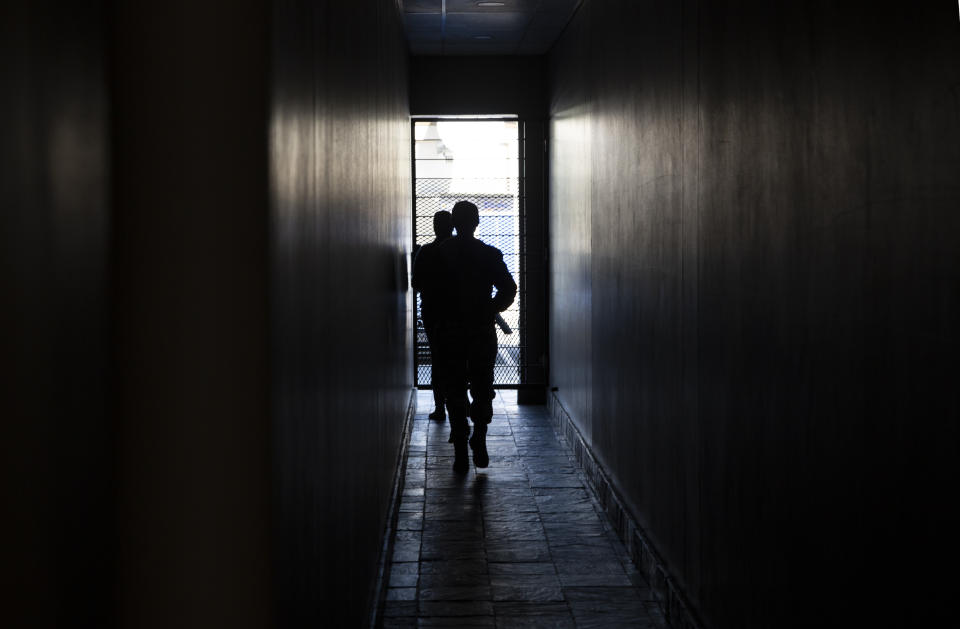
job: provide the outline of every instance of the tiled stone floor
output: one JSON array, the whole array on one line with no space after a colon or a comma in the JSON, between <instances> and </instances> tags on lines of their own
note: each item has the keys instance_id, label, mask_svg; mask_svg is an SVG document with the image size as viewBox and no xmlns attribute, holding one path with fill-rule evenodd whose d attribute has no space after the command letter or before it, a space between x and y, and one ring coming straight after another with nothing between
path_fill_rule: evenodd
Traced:
<instances>
[{"instance_id":1,"label":"tiled stone floor","mask_svg":"<svg viewBox=\"0 0 960 629\"><path fill-rule=\"evenodd\" d=\"M647 584L636 569L577 472L565 444L557 438L543 406L517 406L516 392L502 391L494 401L494 417L488 433L489 469L474 468L463 478L452 473L453 445L447 443L449 424L428 420L427 415L432 409L432 392L420 391L418 397L392 561L389 570L387 599L381 617L382 627L604 627L654 628L667 626Z\"/></svg>"}]
</instances>

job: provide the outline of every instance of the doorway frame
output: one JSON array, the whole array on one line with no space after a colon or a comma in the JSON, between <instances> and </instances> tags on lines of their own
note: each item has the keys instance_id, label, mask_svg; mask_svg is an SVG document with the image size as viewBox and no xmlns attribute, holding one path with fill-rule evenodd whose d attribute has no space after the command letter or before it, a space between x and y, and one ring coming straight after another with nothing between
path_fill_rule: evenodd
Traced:
<instances>
[{"instance_id":1,"label":"doorway frame","mask_svg":"<svg viewBox=\"0 0 960 629\"><path fill-rule=\"evenodd\" d=\"M529 253L526 249L527 236L526 187L525 157L526 151L526 120L518 114L472 115L410 115L411 186L411 224L412 246L411 271L417 250L416 239L417 235L416 152L416 140L415 125L419 122L461 121L510 122L517 122L518 232L519 239L518 262L518 295L527 295L527 258ZM521 299L518 305L519 334L523 334L519 343L519 384L494 384L493 389L513 390L544 389L545 383L527 383L528 335L526 299ZM417 390L433 390L433 384L426 385L418 382L418 336L416 296L415 291L413 295L412 358L414 385Z\"/></svg>"}]
</instances>

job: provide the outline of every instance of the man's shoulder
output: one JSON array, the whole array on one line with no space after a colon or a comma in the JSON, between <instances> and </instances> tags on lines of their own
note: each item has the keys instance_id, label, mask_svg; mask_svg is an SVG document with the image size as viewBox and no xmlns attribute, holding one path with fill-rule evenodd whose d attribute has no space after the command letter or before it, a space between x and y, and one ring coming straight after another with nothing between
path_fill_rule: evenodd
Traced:
<instances>
[{"instance_id":1,"label":"man's shoulder","mask_svg":"<svg viewBox=\"0 0 960 629\"><path fill-rule=\"evenodd\" d=\"M475 261L495 261L502 260L502 252L496 247L489 245L478 239L474 238L461 238L453 237L439 244L438 253L442 255L451 255L459 257L464 257Z\"/></svg>"},{"instance_id":2,"label":"man's shoulder","mask_svg":"<svg viewBox=\"0 0 960 629\"><path fill-rule=\"evenodd\" d=\"M417 259L427 260L433 257L437 252L442 243L436 241L432 241L419 247L417 255Z\"/></svg>"},{"instance_id":3,"label":"man's shoulder","mask_svg":"<svg viewBox=\"0 0 960 629\"><path fill-rule=\"evenodd\" d=\"M485 257L496 260L502 259L503 255L500 249L494 246L488 244L481 241L477 241L481 245L480 249Z\"/></svg>"}]
</instances>

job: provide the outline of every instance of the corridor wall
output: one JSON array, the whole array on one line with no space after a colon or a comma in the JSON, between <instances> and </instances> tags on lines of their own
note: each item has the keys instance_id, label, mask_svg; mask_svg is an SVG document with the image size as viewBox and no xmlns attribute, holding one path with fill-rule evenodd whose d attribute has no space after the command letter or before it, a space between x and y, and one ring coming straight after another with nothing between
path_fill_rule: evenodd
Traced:
<instances>
[{"instance_id":1,"label":"corridor wall","mask_svg":"<svg viewBox=\"0 0 960 629\"><path fill-rule=\"evenodd\" d=\"M270 143L270 251L273 439L277 601L282 626L361 626L366 619L402 435L403 420L412 389L412 315L407 273L412 242L410 138L406 46L394 1L321 2L303 1L276 3L273 14Z\"/></svg>"},{"instance_id":2,"label":"corridor wall","mask_svg":"<svg viewBox=\"0 0 960 629\"><path fill-rule=\"evenodd\" d=\"M407 59L396 3L389 0L210 3L182 0L77 3L37 0L4 3L0 9L2 76L0 155L0 282L5 302L0 311L0 403L5 539L0 577L5 594L0 626L182 627L357 626L370 621L371 596L412 384L412 322L407 276L410 241L410 161Z\"/></svg>"},{"instance_id":3,"label":"corridor wall","mask_svg":"<svg viewBox=\"0 0 960 629\"><path fill-rule=\"evenodd\" d=\"M0 574L3 604L0 608L0 627L109 626L114 598L107 584L113 572L111 423L108 416L109 312L108 291L110 167L109 96L107 85L106 33L102 3L67 3L41 0L30 2L4 2L0 7L0 121L0 311L0 501L4 533Z\"/></svg>"},{"instance_id":4,"label":"corridor wall","mask_svg":"<svg viewBox=\"0 0 960 629\"><path fill-rule=\"evenodd\" d=\"M948 586L934 575L956 558L955 520L945 507L958 461L957 323L960 319L960 177L960 34L955 3L941 2L895 10L868 3L586 0L550 54L550 368L557 395L707 627L772 627L920 623L947 609Z\"/></svg>"},{"instance_id":5,"label":"corridor wall","mask_svg":"<svg viewBox=\"0 0 960 629\"><path fill-rule=\"evenodd\" d=\"M115 592L115 625L127 627L263 627L272 621L270 510L270 439L268 338L267 35L267 4L261 0L238 0L225 11L217 4L182 0L155 2L128 0L110 4L109 70L111 138L111 348L114 364L111 399L115 427L113 528L116 563L113 583L101 585Z\"/></svg>"},{"instance_id":6,"label":"corridor wall","mask_svg":"<svg viewBox=\"0 0 960 629\"><path fill-rule=\"evenodd\" d=\"M115 6L112 76L114 83L116 352L118 356L118 605L121 624L136 626L357 626L366 621L411 386L409 297L405 266L409 248L409 153L405 47L395 4L387 0L352 2L233 2L227 11L215 3L165 2L161 4L130 1Z\"/></svg>"}]
</instances>

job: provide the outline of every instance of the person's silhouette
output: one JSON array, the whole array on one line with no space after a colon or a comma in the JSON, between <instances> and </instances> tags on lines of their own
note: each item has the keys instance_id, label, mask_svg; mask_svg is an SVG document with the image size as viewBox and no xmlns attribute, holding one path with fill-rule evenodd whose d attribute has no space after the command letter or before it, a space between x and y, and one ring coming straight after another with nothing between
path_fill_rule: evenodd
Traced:
<instances>
[{"instance_id":1,"label":"person's silhouette","mask_svg":"<svg viewBox=\"0 0 960 629\"><path fill-rule=\"evenodd\" d=\"M436 289L439 273L437 251L440 244L452 236L453 230L452 216L450 212L441 210L435 213L433 217L435 240L422 246L415 257L411 282L413 289L421 293L421 315L431 354L431 380L433 389L435 408L429 415L429 419L445 420L443 370L441 365L442 357L439 334L437 333L438 311Z\"/></svg>"},{"instance_id":2,"label":"person's silhouette","mask_svg":"<svg viewBox=\"0 0 960 629\"><path fill-rule=\"evenodd\" d=\"M469 442L477 468L489 465L485 436L492 417L493 371L497 350L497 339L494 326L497 315L507 309L515 298L517 286L504 263L501 251L476 239L474 233L479 223L478 207L467 201L459 201L453 206L452 217L457 235L443 242L437 249L441 272L434 279L439 315L438 330L443 351L441 357L444 375L445 398L450 418L451 435L455 448L454 472L464 473L469 469L467 446L470 430L467 421L467 392L468 382L472 398L469 413L474 425L473 435Z\"/></svg>"}]
</instances>

